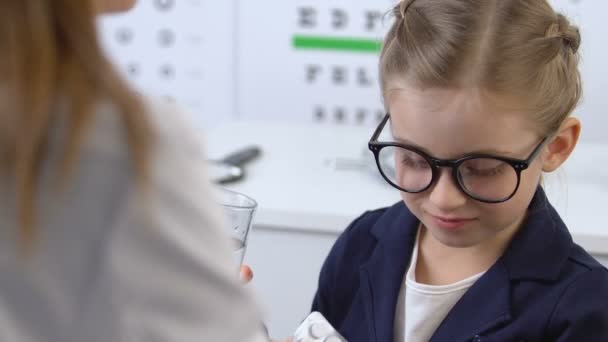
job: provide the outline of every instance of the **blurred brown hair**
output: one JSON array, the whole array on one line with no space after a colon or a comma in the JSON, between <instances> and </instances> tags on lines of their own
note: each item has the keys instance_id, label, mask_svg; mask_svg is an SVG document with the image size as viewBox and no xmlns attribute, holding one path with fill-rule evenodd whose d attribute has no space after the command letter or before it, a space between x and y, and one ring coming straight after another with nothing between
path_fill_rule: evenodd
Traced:
<instances>
[{"instance_id":1,"label":"blurred brown hair","mask_svg":"<svg viewBox=\"0 0 608 342\"><path fill-rule=\"evenodd\" d=\"M104 55L97 38L95 5L89 0L0 0L0 93L3 97L0 103L0 172L16 189L17 221L19 225L21 242L29 247L35 241L36 233L35 227L37 179L40 174L41 163L46 157L49 134L61 116L67 122L65 143L61 148L61 164L58 171L62 177L67 177L78 156L80 146L95 115L95 107L103 100L111 102L118 110L125 128L129 149L138 179L146 178L147 147L150 137L143 106L137 97L119 76ZM57 107L60 97L67 111L58 111Z\"/></svg>"},{"instance_id":2,"label":"blurred brown hair","mask_svg":"<svg viewBox=\"0 0 608 342\"><path fill-rule=\"evenodd\" d=\"M534 114L533 119L541 135L548 135L557 131L564 119L569 116L580 100L582 88L580 74L578 69L580 38L578 29L570 24L566 17L555 12L546 0L404 0L393 8L394 21L385 39L380 62L380 74L382 90L386 92L389 83L407 82L419 87L473 87L521 99L527 111Z\"/></svg>"}]
</instances>

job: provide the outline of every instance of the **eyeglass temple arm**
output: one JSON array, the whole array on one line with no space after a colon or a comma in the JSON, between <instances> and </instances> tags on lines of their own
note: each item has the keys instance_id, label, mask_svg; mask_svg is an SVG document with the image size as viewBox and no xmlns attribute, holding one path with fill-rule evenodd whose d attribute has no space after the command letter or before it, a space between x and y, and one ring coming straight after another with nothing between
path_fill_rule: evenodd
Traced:
<instances>
[{"instance_id":1,"label":"eyeglass temple arm","mask_svg":"<svg viewBox=\"0 0 608 342\"><path fill-rule=\"evenodd\" d=\"M374 132L370 140L370 142L377 141L377 140L383 129L390 117L390 113L386 113L384 117Z\"/></svg>"},{"instance_id":2,"label":"eyeglass temple arm","mask_svg":"<svg viewBox=\"0 0 608 342\"><path fill-rule=\"evenodd\" d=\"M543 138L543 139L531 153L529 157L525 160L528 164L530 163L539 155L543 148L549 140L550 137L546 136L548 137Z\"/></svg>"}]
</instances>

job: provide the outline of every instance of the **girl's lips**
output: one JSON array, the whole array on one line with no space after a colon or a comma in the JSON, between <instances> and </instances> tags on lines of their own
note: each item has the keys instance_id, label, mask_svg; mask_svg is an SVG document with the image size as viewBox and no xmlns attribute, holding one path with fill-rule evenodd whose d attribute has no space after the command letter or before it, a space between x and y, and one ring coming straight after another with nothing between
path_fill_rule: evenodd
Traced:
<instances>
[{"instance_id":1,"label":"girl's lips","mask_svg":"<svg viewBox=\"0 0 608 342\"><path fill-rule=\"evenodd\" d=\"M448 229L456 229L460 228L470 222L474 221L476 219L457 217L445 217L433 215L431 213L431 217L432 217L435 224L441 228Z\"/></svg>"}]
</instances>

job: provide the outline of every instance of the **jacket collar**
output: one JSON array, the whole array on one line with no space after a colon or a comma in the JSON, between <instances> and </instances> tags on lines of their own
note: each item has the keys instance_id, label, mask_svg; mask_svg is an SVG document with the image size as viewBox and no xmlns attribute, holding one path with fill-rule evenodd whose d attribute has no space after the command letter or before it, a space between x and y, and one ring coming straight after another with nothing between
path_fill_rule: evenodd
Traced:
<instances>
[{"instance_id":1,"label":"jacket collar","mask_svg":"<svg viewBox=\"0 0 608 342\"><path fill-rule=\"evenodd\" d=\"M473 286L454 307L436 331L432 341L452 341L465 340L510 320L510 280L526 279L541 280L553 280L557 278L560 270L567 257L572 240L564 224L548 201L544 191L539 186L528 209L528 215L524 222L524 228L518 232L503 255ZM387 210L371 230L371 234L378 240L378 244L368 261L361 269L361 289L364 293L364 303L370 327L370 341L393 341L395 308L402 281L410 261L419 224L418 219L400 202Z\"/></svg>"},{"instance_id":2,"label":"jacket collar","mask_svg":"<svg viewBox=\"0 0 608 342\"><path fill-rule=\"evenodd\" d=\"M509 275L509 280L556 280L568 257L573 242L569 231L557 212L549 202L543 189L539 187L529 207L527 217L524 222L524 226L515 236L499 261L503 263Z\"/></svg>"},{"instance_id":3,"label":"jacket collar","mask_svg":"<svg viewBox=\"0 0 608 342\"><path fill-rule=\"evenodd\" d=\"M419 222L416 217L409 212L402 201L388 210L376 223L371 232L378 240L378 244L367 263L361 267L361 289L364 293L364 303L368 320L370 324L370 341L393 341L395 308L402 280L410 260L415 241L417 229Z\"/></svg>"}]
</instances>

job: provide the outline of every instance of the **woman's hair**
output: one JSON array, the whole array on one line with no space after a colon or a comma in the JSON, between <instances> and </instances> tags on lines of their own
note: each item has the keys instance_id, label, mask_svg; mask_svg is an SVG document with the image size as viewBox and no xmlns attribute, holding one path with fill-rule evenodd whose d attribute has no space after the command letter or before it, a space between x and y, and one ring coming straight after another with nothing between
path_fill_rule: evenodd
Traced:
<instances>
[{"instance_id":1,"label":"woman's hair","mask_svg":"<svg viewBox=\"0 0 608 342\"><path fill-rule=\"evenodd\" d=\"M147 147L151 136L145 117L143 104L121 79L105 57L97 37L95 7L92 0L10 0L0 2L0 171L16 191L17 221L19 225L21 242L30 246L36 235L35 225L37 180L41 172L41 164L48 155L49 136L60 120L65 123L66 135L60 148L60 163L57 167L61 177L67 177L70 169L78 157L79 149L95 116L95 108L101 101L109 101L117 108L124 127L135 172L138 180L146 178ZM57 110L60 100L62 110Z\"/></svg>"},{"instance_id":2,"label":"woman's hair","mask_svg":"<svg viewBox=\"0 0 608 342\"><path fill-rule=\"evenodd\" d=\"M546 0L404 0L393 8L394 21L385 39L380 60L380 82L385 97L389 88L404 82L419 87L471 87L513 97L522 101L525 110L534 114L533 119L540 134L548 135L557 131L564 119L570 115L581 97L581 80L578 68L580 39L579 31L562 14L556 14Z\"/></svg>"}]
</instances>

